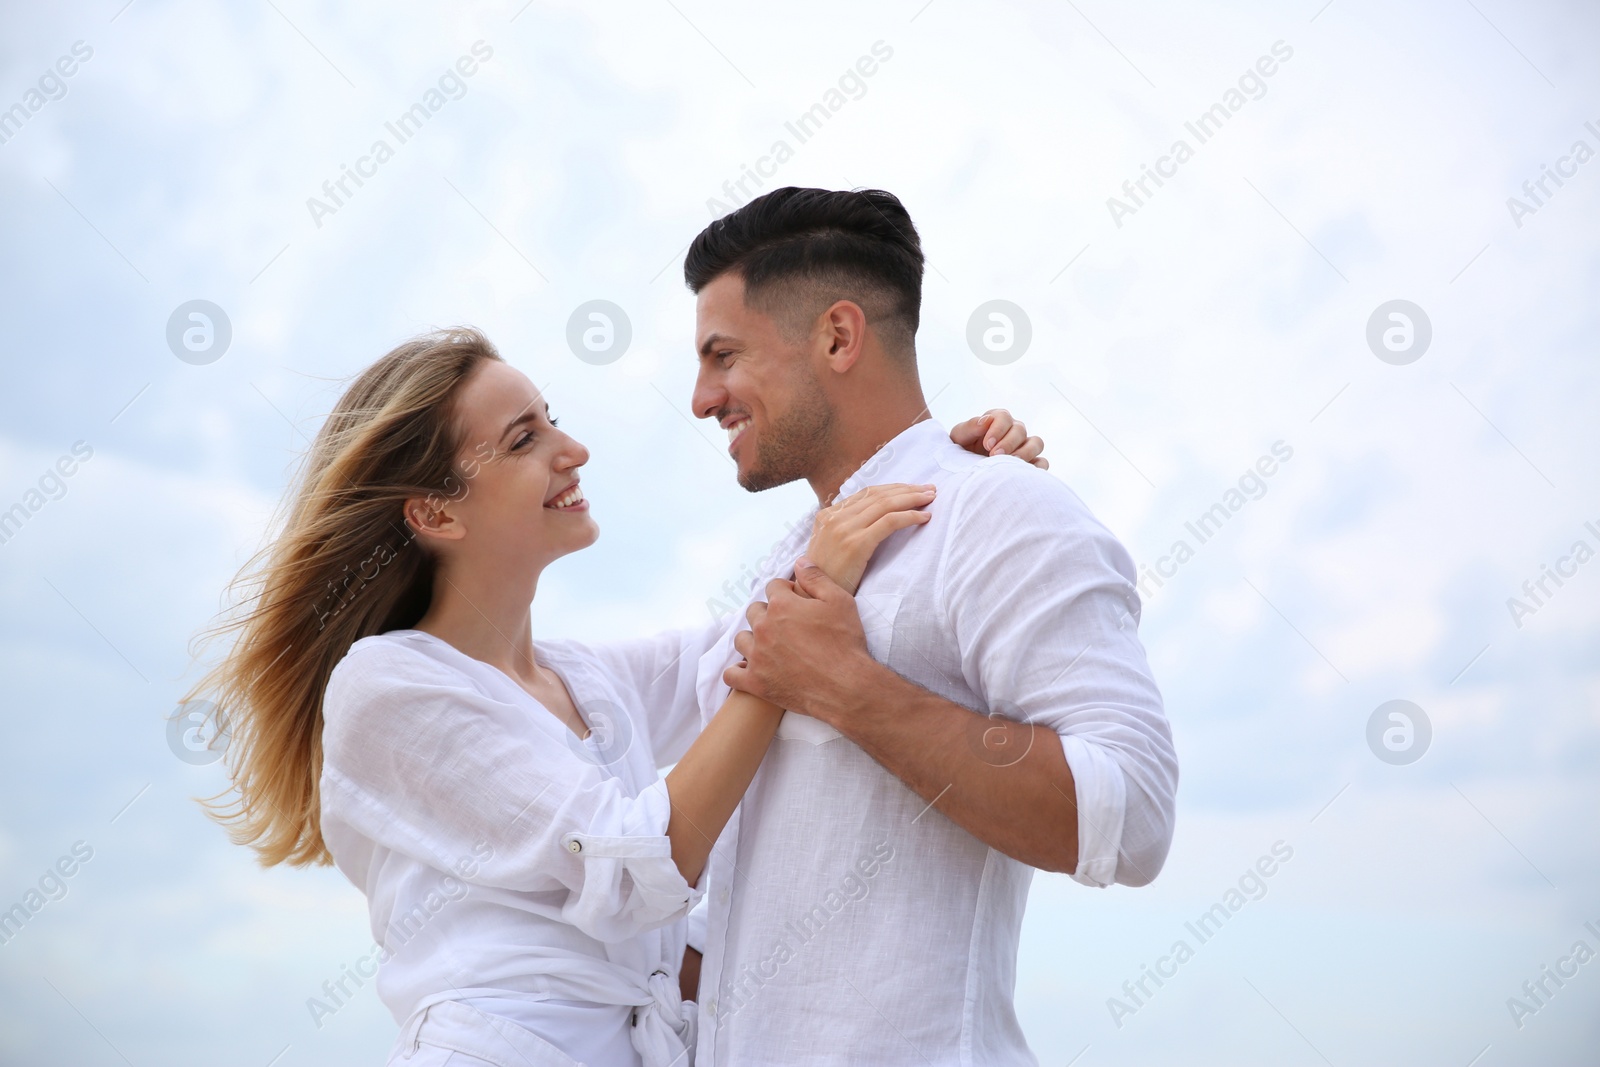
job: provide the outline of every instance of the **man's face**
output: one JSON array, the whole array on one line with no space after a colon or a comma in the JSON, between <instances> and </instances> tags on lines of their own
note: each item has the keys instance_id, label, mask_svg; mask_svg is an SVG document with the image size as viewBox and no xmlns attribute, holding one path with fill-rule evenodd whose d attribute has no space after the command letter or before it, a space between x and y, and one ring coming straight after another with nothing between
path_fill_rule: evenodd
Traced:
<instances>
[{"instance_id":1,"label":"man's face","mask_svg":"<svg viewBox=\"0 0 1600 1067\"><path fill-rule=\"evenodd\" d=\"M713 280L698 293L696 341L700 367L691 404L697 417L715 419L729 434L729 453L736 462L740 485L753 493L810 476L823 462L832 429L834 411L818 380L811 338L785 340L772 316L746 306L744 279L730 272Z\"/></svg>"}]
</instances>

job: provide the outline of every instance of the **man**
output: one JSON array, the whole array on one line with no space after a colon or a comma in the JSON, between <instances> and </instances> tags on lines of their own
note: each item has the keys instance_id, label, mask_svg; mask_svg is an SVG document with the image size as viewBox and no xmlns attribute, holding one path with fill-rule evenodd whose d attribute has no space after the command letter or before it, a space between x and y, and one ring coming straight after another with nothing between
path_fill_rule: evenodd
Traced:
<instances>
[{"instance_id":1,"label":"man","mask_svg":"<svg viewBox=\"0 0 1600 1067\"><path fill-rule=\"evenodd\" d=\"M779 188L706 227L687 252L684 276L697 297L695 414L727 428L740 484L753 492L805 478L823 506L870 483L931 483L938 488L928 524L895 534L880 548L853 600L808 564L787 580L812 526L801 522L754 590L759 598L700 659L695 691L703 714L714 712L732 685L790 709L752 787L718 843L709 870L697 1067L799 1063L1034 1064L1012 1008L1019 929L1033 868L1063 872L1090 886L1147 884L1161 868L1171 840L1177 765L1161 700L1136 632L1140 609L1130 556L1061 481L1013 457L964 453L929 416L914 357L924 263L917 232L901 203L887 192Z\"/></svg>"}]
</instances>

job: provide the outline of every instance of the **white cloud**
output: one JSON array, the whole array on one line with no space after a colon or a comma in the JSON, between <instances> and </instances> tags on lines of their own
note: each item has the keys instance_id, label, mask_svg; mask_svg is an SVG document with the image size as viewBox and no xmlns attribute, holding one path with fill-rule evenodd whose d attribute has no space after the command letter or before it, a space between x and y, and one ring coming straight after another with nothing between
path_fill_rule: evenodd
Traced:
<instances>
[{"instance_id":1,"label":"white cloud","mask_svg":"<svg viewBox=\"0 0 1600 1067\"><path fill-rule=\"evenodd\" d=\"M12 325L0 505L15 501L75 439L90 440L96 457L0 551L0 648L23 712L1 771L0 859L16 892L83 826L99 826L117 876L28 931L5 1011L3 1056L102 1055L105 1046L36 976L60 976L78 1008L156 1063L209 1063L243 1049L333 1064L380 1056L393 1029L370 1003L303 1044L303 996L364 936L356 892L331 876L257 872L183 801L199 779L167 754L159 723L188 664L184 645L263 530L295 457L346 377L416 330L462 321L483 325L594 452L586 480L604 534L599 546L551 571L535 614L542 632L592 637L700 622L707 601L806 507L803 487L752 498L734 486L716 434L687 424L692 311L675 256L709 217L706 205L879 39L895 54L776 177L784 183L889 187L906 199L930 252L921 360L935 415L947 420L1005 403L1046 436L1055 470L1149 563L1279 438L1296 456L1147 604L1144 631L1185 758L1178 846L1155 887L1101 894L1041 878L1028 921L1018 1003L1041 1060L1064 1063L1091 1041L1102 1060L1223 1062L1234 1039L1268 1059L1303 1053L1235 975L1259 976L1324 1041L1400 972L1422 991L1414 1017L1378 1012L1354 1061L1416 1062L1412 1031L1465 1035L1460 1063L1488 1042L1550 1059L1570 1054L1595 993L1573 988L1527 1037L1494 1014L1598 885L1594 850L1573 819L1597 800L1596 572L1583 571L1518 631L1503 603L1600 515L1596 509L1593 235L1600 171L1591 163L1518 230L1503 203L1594 120L1593 12L1557 2L1526 7L1110 7L826 6L798 15L734 5L473 5L436 10L300 3L232 10L140 1L124 11L10 11L0 41L0 98L12 99L73 39L91 41L96 58L0 152L9 235L0 265ZM1301 860L1246 934L1155 1007L1141 1036L1110 1030L1102 1002L1170 916L1206 907L1236 868L1286 827L1307 827ZM319 230L304 203L480 37L496 55ZM1295 56L1119 230L1104 206L1279 38ZM1418 701L1433 718L1436 748L1411 768L1384 767L1364 747L1366 715L1394 696ZM977 363L964 346L970 309L995 296L1019 302L1034 320L1033 350L1008 368ZM235 328L231 351L206 368L177 363L161 337L173 306L200 295L225 307ZM627 308L635 346L620 364L593 368L565 350L567 314L597 296ZM1393 368L1365 349L1367 315L1396 296L1425 307L1435 336L1422 361ZM1439 944L1502 925L1514 927L1477 957ZM1554 892L1460 796L1463 792L1562 887ZM105 821L147 781L149 812ZM1356 783L1313 827L1309 816L1346 782ZM178 1002L186 1029L161 1033Z\"/></svg>"}]
</instances>

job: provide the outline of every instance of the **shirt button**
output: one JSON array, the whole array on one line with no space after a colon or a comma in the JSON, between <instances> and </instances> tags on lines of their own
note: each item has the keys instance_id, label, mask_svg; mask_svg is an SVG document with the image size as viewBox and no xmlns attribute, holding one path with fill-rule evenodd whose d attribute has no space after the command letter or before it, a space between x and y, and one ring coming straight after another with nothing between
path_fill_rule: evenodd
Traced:
<instances>
[{"instance_id":1,"label":"shirt button","mask_svg":"<svg viewBox=\"0 0 1600 1067\"><path fill-rule=\"evenodd\" d=\"M581 853L582 849L582 843L575 839L570 841L567 846L570 852L575 853Z\"/></svg>"},{"instance_id":2,"label":"shirt button","mask_svg":"<svg viewBox=\"0 0 1600 1067\"><path fill-rule=\"evenodd\" d=\"M728 903L729 896L729 892L725 889L719 891L718 896L718 902L724 904Z\"/></svg>"},{"instance_id":3,"label":"shirt button","mask_svg":"<svg viewBox=\"0 0 1600 1067\"><path fill-rule=\"evenodd\" d=\"M714 1016L716 1015L717 1007L717 1003L714 998L707 1001L704 1005L704 1011L708 1014Z\"/></svg>"}]
</instances>

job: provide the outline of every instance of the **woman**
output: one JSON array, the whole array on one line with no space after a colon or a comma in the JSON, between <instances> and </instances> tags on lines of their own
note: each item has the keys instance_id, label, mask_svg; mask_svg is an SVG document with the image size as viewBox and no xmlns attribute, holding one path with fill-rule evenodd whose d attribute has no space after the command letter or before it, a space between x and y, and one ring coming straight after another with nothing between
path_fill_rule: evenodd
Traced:
<instances>
[{"instance_id":1,"label":"woman","mask_svg":"<svg viewBox=\"0 0 1600 1067\"><path fill-rule=\"evenodd\" d=\"M577 477L589 453L559 429L529 378L505 364L484 336L466 329L416 338L363 371L340 400L312 446L283 529L241 576L256 588L253 608L211 632L237 634L232 650L191 695L211 695L233 739L229 762L238 798L213 813L267 865L333 862L367 895L379 964L377 991L403 1027L389 1063L423 1067L445 1064L685 1064L694 1045L695 1007L678 993L685 915L702 893L700 882L709 851L757 769L783 712L737 691L703 728L692 710L673 721L637 721L628 710L648 704L613 657L645 653L667 664L651 686L688 687L694 660L661 654L676 635L609 649L531 639L531 606L542 569L598 537ZM808 549L817 564L852 592L875 546L893 531L926 521L932 486L874 486L831 508ZM957 428L1031 461L1042 446L1000 412Z\"/></svg>"}]
</instances>

